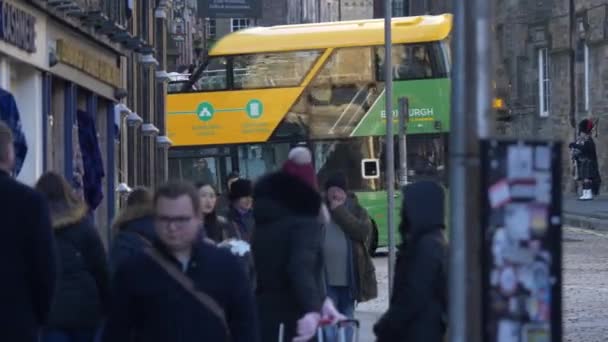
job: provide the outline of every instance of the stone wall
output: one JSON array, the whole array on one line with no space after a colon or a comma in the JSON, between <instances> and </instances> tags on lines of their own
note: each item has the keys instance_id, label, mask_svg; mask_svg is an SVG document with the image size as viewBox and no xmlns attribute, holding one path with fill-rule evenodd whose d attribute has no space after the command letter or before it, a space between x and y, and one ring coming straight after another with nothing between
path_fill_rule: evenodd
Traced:
<instances>
[{"instance_id":1,"label":"stone wall","mask_svg":"<svg viewBox=\"0 0 608 342\"><path fill-rule=\"evenodd\" d=\"M496 0L495 4L496 72L497 93L505 96L510 115L510 121L497 123L497 134L504 137L553 139L564 142L563 165L563 185L566 192L576 188L571 176L571 163L567 144L572 141L576 132L571 123L571 88L575 83L576 103L574 117L576 122L587 117L599 118L598 135L596 139L600 169L604 177L608 179L608 0L576 0L574 15L577 21L574 28L570 24L569 0L516 0L504 1ZM538 48L549 48L551 86L550 115L546 118L539 116ZM450 11L453 1L413 0L413 8L420 9L430 4L425 13L436 14ZM584 106L585 68L582 43L588 44L589 58L588 86L589 90L589 109ZM570 34L574 37L577 62L574 83L570 77L570 65L571 57ZM608 190L608 182L604 182L603 191Z\"/></svg>"}]
</instances>

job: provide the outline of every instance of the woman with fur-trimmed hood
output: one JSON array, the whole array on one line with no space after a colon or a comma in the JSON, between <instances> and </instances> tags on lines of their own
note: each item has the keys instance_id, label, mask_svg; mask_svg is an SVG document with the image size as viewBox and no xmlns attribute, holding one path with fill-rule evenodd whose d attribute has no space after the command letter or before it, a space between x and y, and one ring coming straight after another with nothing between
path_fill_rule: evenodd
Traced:
<instances>
[{"instance_id":1,"label":"woman with fur-trimmed hood","mask_svg":"<svg viewBox=\"0 0 608 342\"><path fill-rule=\"evenodd\" d=\"M113 229L115 236L113 240L110 256L110 263L112 272L116 270L121 263L140 252L145 246L145 240L150 241L154 241L156 236L154 229L154 224L152 198L151 192L145 188L135 188L129 195L127 199L126 206L118 216L113 225Z\"/></svg>"},{"instance_id":2,"label":"woman with fur-trimmed hood","mask_svg":"<svg viewBox=\"0 0 608 342\"><path fill-rule=\"evenodd\" d=\"M56 289L49 319L41 340L47 342L59 340L64 341L93 341L106 312L109 290L108 272L105 251L101 240L95 228L87 217L87 206L77 198L74 191L63 177L54 173L46 173L37 182L36 189L41 192L48 202L52 224L54 231L59 270Z\"/></svg>"},{"instance_id":3,"label":"woman with fur-trimmed hood","mask_svg":"<svg viewBox=\"0 0 608 342\"><path fill-rule=\"evenodd\" d=\"M297 147L290 152L288 161L284 164L282 170L265 176L258 180L254 189L254 215L256 231L253 235L252 247L257 273L257 300L261 341L277 341L282 323L284 328L284 341L291 341L297 335L302 340L307 340L314 336L321 318L337 319L343 317L335 309L331 300L327 299L323 267L322 237L324 224L328 222L327 210L323 206L318 188L310 151L303 147Z\"/></svg>"}]
</instances>

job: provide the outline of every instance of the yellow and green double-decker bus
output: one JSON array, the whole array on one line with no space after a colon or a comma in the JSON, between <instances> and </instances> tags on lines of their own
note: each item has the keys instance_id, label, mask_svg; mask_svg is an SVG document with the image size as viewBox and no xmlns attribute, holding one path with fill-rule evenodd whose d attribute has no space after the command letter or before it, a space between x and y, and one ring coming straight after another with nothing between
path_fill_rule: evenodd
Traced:
<instances>
[{"instance_id":1,"label":"yellow and green double-decker bus","mask_svg":"<svg viewBox=\"0 0 608 342\"><path fill-rule=\"evenodd\" d=\"M223 192L227 175L237 169L241 176L253 179L280 167L287 157L289 149L297 144L305 143L312 149L320 183L335 172L342 172L348 177L349 187L356 192L361 203L369 210L376 228L373 247L386 245L386 198L384 172L386 114L384 110L384 20L354 21L252 28L233 33L218 41L213 47L206 62L188 78L171 84L167 104L167 130L173 145L169 155L170 177L211 182ZM410 106L407 130L407 156L409 181L426 178L444 181L447 158L450 104L450 74L449 37L453 21L450 15L396 18L392 20L392 72L394 79L394 109L400 97L408 97ZM391 116L397 120L396 110Z\"/></svg>"}]
</instances>

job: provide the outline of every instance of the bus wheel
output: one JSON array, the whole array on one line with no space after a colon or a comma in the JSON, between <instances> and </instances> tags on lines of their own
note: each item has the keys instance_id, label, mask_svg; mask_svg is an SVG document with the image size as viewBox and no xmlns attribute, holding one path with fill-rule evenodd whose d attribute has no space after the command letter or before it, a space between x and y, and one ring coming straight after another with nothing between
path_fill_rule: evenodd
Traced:
<instances>
[{"instance_id":1,"label":"bus wheel","mask_svg":"<svg viewBox=\"0 0 608 342\"><path fill-rule=\"evenodd\" d=\"M372 234L369 245L369 252L372 257L374 256L378 247L378 229L375 221L373 219L372 221Z\"/></svg>"}]
</instances>

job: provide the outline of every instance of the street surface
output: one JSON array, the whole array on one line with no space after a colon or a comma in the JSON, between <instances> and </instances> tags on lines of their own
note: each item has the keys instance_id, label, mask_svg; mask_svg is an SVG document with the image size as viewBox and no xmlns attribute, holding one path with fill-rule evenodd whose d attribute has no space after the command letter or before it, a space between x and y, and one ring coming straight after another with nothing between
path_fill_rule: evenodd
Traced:
<instances>
[{"instance_id":1,"label":"street surface","mask_svg":"<svg viewBox=\"0 0 608 342\"><path fill-rule=\"evenodd\" d=\"M564 342L608 342L608 232L584 230L575 228L565 228L563 239L563 270L564 282L563 287L564 297L563 310ZM386 309L388 304L388 291L387 258L384 253L374 259L379 285L379 297L373 301L361 304L357 308L357 318L361 320L362 325L360 342L374 342L374 336L372 330L373 324Z\"/></svg>"},{"instance_id":2,"label":"street surface","mask_svg":"<svg viewBox=\"0 0 608 342\"><path fill-rule=\"evenodd\" d=\"M565 337L564 342L608 342L608 233L567 228L564 235L564 304L563 317Z\"/></svg>"}]
</instances>

